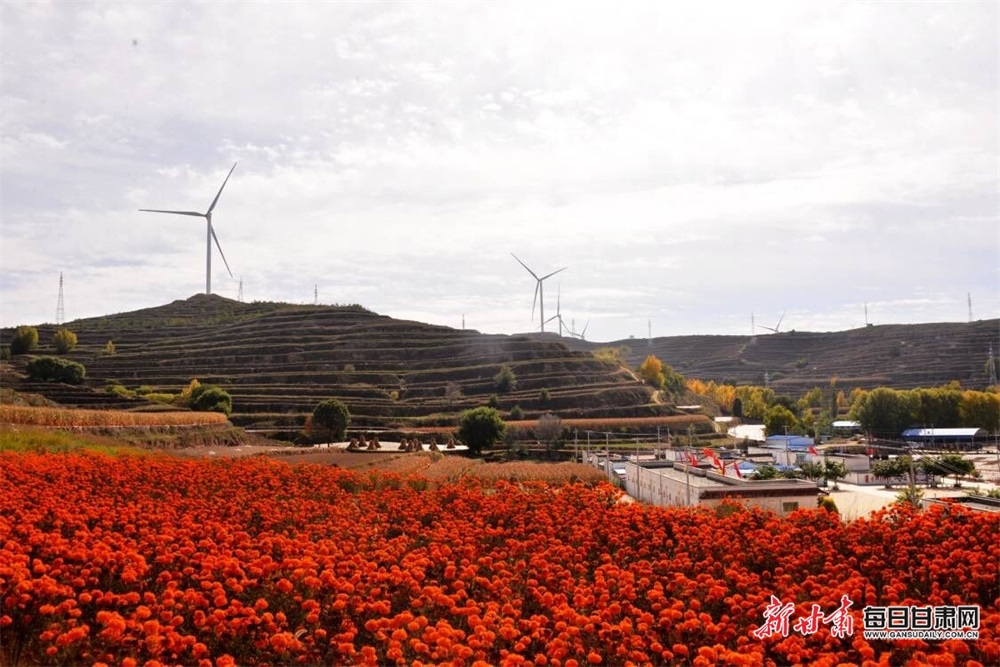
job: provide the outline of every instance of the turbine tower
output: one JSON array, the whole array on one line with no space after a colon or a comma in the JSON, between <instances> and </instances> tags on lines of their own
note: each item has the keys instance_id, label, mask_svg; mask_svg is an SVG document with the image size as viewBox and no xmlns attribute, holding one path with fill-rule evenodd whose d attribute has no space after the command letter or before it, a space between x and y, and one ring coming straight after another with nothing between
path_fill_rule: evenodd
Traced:
<instances>
[{"instance_id":1,"label":"turbine tower","mask_svg":"<svg viewBox=\"0 0 1000 667\"><path fill-rule=\"evenodd\" d=\"M533 319L536 301L539 305L540 313L540 329L543 334L545 330L544 327L545 323L544 310L543 281L563 271L569 267L564 267L539 278L537 274L533 271L522 261L515 255L511 253L514 258L529 272L536 281L536 287L533 301L532 316Z\"/></svg>"},{"instance_id":2,"label":"turbine tower","mask_svg":"<svg viewBox=\"0 0 1000 667\"><path fill-rule=\"evenodd\" d=\"M768 327L764 325L759 325L760 327L772 332L773 333L779 333L780 329L780 325L785 313L784 310L778 321L775 327Z\"/></svg>"},{"instance_id":3,"label":"turbine tower","mask_svg":"<svg viewBox=\"0 0 1000 667\"><path fill-rule=\"evenodd\" d=\"M63 281L63 273L60 271L58 299L57 303L56 324L60 325L64 323L64 304Z\"/></svg>"},{"instance_id":4,"label":"turbine tower","mask_svg":"<svg viewBox=\"0 0 1000 667\"><path fill-rule=\"evenodd\" d=\"M154 212L206 218L207 230L206 269L206 294L211 294L211 272L212 244L213 238L231 278L233 276L212 225L212 213L228 180L235 168L237 163L234 164L207 211L203 213L192 211L162 210L156 209L138 209L144 212Z\"/></svg>"}]
</instances>

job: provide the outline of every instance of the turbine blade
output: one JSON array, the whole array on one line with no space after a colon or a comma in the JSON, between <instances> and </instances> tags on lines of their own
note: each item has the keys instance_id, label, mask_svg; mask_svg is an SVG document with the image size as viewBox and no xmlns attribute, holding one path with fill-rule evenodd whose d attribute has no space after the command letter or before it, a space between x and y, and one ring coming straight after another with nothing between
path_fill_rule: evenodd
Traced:
<instances>
[{"instance_id":1,"label":"turbine blade","mask_svg":"<svg viewBox=\"0 0 1000 667\"><path fill-rule=\"evenodd\" d=\"M563 268L548 274L540 279L540 280L544 280L561 272L567 269L569 267L563 267Z\"/></svg>"},{"instance_id":2,"label":"turbine blade","mask_svg":"<svg viewBox=\"0 0 1000 667\"><path fill-rule=\"evenodd\" d=\"M198 217L206 217L206 214L197 212L187 211L164 210L150 209L139 209L139 211L146 212L154 212L170 214L174 214Z\"/></svg>"},{"instance_id":3,"label":"turbine blade","mask_svg":"<svg viewBox=\"0 0 1000 667\"><path fill-rule=\"evenodd\" d=\"M780 325L786 311L783 311L782 315L781 315L775 328L776 333L779 327L780 329Z\"/></svg>"},{"instance_id":4,"label":"turbine blade","mask_svg":"<svg viewBox=\"0 0 1000 667\"><path fill-rule=\"evenodd\" d=\"M215 198L208 209L207 214L211 214L214 209L229 178L236 167L237 163L234 164L219 190Z\"/></svg>"},{"instance_id":5,"label":"turbine blade","mask_svg":"<svg viewBox=\"0 0 1000 667\"><path fill-rule=\"evenodd\" d=\"M214 227L209 223L212 236L219 252L229 273L230 277L234 277L231 271L227 261L223 252L217 236L214 231Z\"/></svg>"},{"instance_id":6,"label":"turbine blade","mask_svg":"<svg viewBox=\"0 0 1000 667\"><path fill-rule=\"evenodd\" d=\"M513 253L510 254L530 273L536 280L538 280L538 276L521 260Z\"/></svg>"},{"instance_id":7,"label":"turbine blade","mask_svg":"<svg viewBox=\"0 0 1000 667\"><path fill-rule=\"evenodd\" d=\"M539 288L542 281L538 281L536 284L536 288L534 294L533 302L531 319L533 320L533 316L534 314L537 301Z\"/></svg>"}]
</instances>

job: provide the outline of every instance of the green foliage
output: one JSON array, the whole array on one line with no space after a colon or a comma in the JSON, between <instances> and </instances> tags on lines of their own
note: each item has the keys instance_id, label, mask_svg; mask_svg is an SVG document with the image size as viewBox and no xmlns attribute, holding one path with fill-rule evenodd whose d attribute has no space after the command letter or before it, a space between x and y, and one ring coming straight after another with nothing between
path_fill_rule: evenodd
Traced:
<instances>
[{"instance_id":1,"label":"green foliage","mask_svg":"<svg viewBox=\"0 0 1000 667\"><path fill-rule=\"evenodd\" d=\"M0 361L9 361L11 357L10 349L9 346L0 346Z\"/></svg>"},{"instance_id":2,"label":"green foliage","mask_svg":"<svg viewBox=\"0 0 1000 667\"><path fill-rule=\"evenodd\" d=\"M956 382L942 387L928 389L898 390L882 387L867 391L860 390L852 391L851 418L859 421L863 429L869 432L887 437L898 437L903 430L913 425L924 425L937 428L972 427L983 428L994 433L1000 430L1000 395L991 392L963 391Z\"/></svg>"},{"instance_id":3,"label":"green foliage","mask_svg":"<svg viewBox=\"0 0 1000 667\"><path fill-rule=\"evenodd\" d=\"M514 405L511 409L509 413L509 418L514 421L519 421L524 419L524 414L522 408L518 405Z\"/></svg>"},{"instance_id":4,"label":"green foliage","mask_svg":"<svg viewBox=\"0 0 1000 667\"><path fill-rule=\"evenodd\" d=\"M541 389L539 393L539 401L544 404L549 402L551 398L550 392L547 387Z\"/></svg>"},{"instance_id":5,"label":"green foliage","mask_svg":"<svg viewBox=\"0 0 1000 667\"><path fill-rule=\"evenodd\" d=\"M763 419L767 435L778 435L785 434L786 430L794 433L799 426L798 421L793 412L787 408L781 405L775 405L768 409Z\"/></svg>"},{"instance_id":6,"label":"green foliage","mask_svg":"<svg viewBox=\"0 0 1000 667\"><path fill-rule=\"evenodd\" d=\"M901 505L907 505L917 509L922 508L923 491L916 487L907 486L897 493L895 503Z\"/></svg>"},{"instance_id":7,"label":"green foliage","mask_svg":"<svg viewBox=\"0 0 1000 667\"><path fill-rule=\"evenodd\" d=\"M312 414L312 423L326 430L328 439L331 442L343 440L350 421L350 413L346 405L338 399L327 399L316 406Z\"/></svg>"},{"instance_id":8,"label":"green foliage","mask_svg":"<svg viewBox=\"0 0 1000 667\"><path fill-rule=\"evenodd\" d=\"M910 468L910 458L906 456L896 458L872 463L869 471L872 476L879 479L888 479L904 477L909 474Z\"/></svg>"},{"instance_id":9,"label":"green foliage","mask_svg":"<svg viewBox=\"0 0 1000 667\"><path fill-rule=\"evenodd\" d=\"M738 396L734 398L733 403L732 413L734 417L739 418L743 418L743 400Z\"/></svg>"},{"instance_id":10,"label":"green foliage","mask_svg":"<svg viewBox=\"0 0 1000 667\"><path fill-rule=\"evenodd\" d=\"M936 458L925 458L920 461L921 468L925 473L942 477L950 475L955 477L957 486L959 482L959 477L972 475L975 470L975 463L959 454L946 454Z\"/></svg>"},{"instance_id":11,"label":"green foliage","mask_svg":"<svg viewBox=\"0 0 1000 667\"><path fill-rule=\"evenodd\" d=\"M831 459L827 459L824 465L823 478L833 482L833 488L838 489L837 482L847 477L849 472L844 463Z\"/></svg>"},{"instance_id":12,"label":"green foliage","mask_svg":"<svg viewBox=\"0 0 1000 667\"><path fill-rule=\"evenodd\" d=\"M487 407L494 409L499 409L500 406L498 396L495 394L491 394L487 402Z\"/></svg>"},{"instance_id":13,"label":"green foliage","mask_svg":"<svg viewBox=\"0 0 1000 667\"><path fill-rule=\"evenodd\" d=\"M83 383L86 374L84 366L76 362L47 356L43 356L31 360L27 365L26 369L30 379L36 381L52 381L75 385Z\"/></svg>"},{"instance_id":14,"label":"green foliage","mask_svg":"<svg viewBox=\"0 0 1000 667\"><path fill-rule=\"evenodd\" d=\"M36 327L22 325L17 327L10 345L10 351L11 355L26 354L38 344L39 337Z\"/></svg>"},{"instance_id":15,"label":"green foliage","mask_svg":"<svg viewBox=\"0 0 1000 667\"><path fill-rule=\"evenodd\" d=\"M491 447L502 439L505 429L505 425L499 413L496 409L488 407L480 407L463 412L459 420L458 437L472 452L478 453L484 449Z\"/></svg>"},{"instance_id":16,"label":"green foliage","mask_svg":"<svg viewBox=\"0 0 1000 667\"><path fill-rule=\"evenodd\" d=\"M835 502L834 499L828 496L825 496L818 499L817 503L819 507L833 513L839 514L839 511Z\"/></svg>"},{"instance_id":17,"label":"green foliage","mask_svg":"<svg viewBox=\"0 0 1000 667\"><path fill-rule=\"evenodd\" d=\"M807 462L800 463L800 467L803 476L807 479L812 480L817 480L823 477L824 470L824 466L822 463L814 462Z\"/></svg>"},{"instance_id":18,"label":"green foliage","mask_svg":"<svg viewBox=\"0 0 1000 667\"><path fill-rule=\"evenodd\" d=\"M114 343L112 340L108 340L105 346L104 350L104 354L110 356L116 354L116 348Z\"/></svg>"},{"instance_id":19,"label":"green foliage","mask_svg":"<svg viewBox=\"0 0 1000 667\"><path fill-rule=\"evenodd\" d=\"M513 371L509 365L503 364L494 378L496 389L499 393L509 393L515 390L517 386L517 378Z\"/></svg>"},{"instance_id":20,"label":"green foliage","mask_svg":"<svg viewBox=\"0 0 1000 667\"><path fill-rule=\"evenodd\" d=\"M73 332L65 328L61 328L54 334L53 343L58 354L66 354L75 348L78 342L77 335Z\"/></svg>"},{"instance_id":21,"label":"green foliage","mask_svg":"<svg viewBox=\"0 0 1000 667\"><path fill-rule=\"evenodd\" d=\"M225 391L219 387L214 385L200 384L191 394L190 406L192 410L208 412L219 412L228 415L232 413L232 403L231 396Z\"/></svg>"},{"instance_id":22,"label":"green foliage","mask_svg":"<svg viewBox=\"0 0 1000 667\"><path fill-rule=\"evenodd\" d=\"M751 473L750 478L752 479L759 480L774 479L779 477L779 473L776 467L770 464L765 464L758 467Z\"/></svg>"}]
</instances>

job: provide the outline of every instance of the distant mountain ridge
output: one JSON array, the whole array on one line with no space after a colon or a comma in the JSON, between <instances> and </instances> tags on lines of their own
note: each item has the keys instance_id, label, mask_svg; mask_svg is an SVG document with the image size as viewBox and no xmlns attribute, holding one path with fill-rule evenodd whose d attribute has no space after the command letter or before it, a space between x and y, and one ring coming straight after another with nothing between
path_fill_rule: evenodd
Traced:
<instances>
[{"instance_id":1,"label":"distant mountain ridge","mask_svg":"<svg viewBox=\"0 0 1000 667\"><path fill-rule=\"evenodd\" d=\"M233 396L235 422L247 425L298 425L323 398L339 397L349 405L356 425L377 427L405 423L450 423L459 410L485 404L496 393L496 405L506 413L517 405L528 419L550 410L564 417L633 417L672 414L676 409L663 403L627 369L592 356L595 348L627 346L626 361L633 370L651 353L687 377L744 384L768 384L779 391L793 394L837 380L839 388L936 386L956 379L966 388L981 389L987 384L986 363L990 344L1000 354L1000 321L874 326L842 332L787 332L755 336L680 336L595 343L551 334L498 335L394 319L357 306L298 305L272 302L244 303L202 293L163 306L70 322L65 325L79 336L79 346L69 357L86 365L89 384L99 389L111 382L175 394L193 378L223 386ZM500 394L494 378L503 364L512 367L518 380L516 389ZM40 353L50 353L55 325L40 325ZM10 342L12 329L0 330L0 342ZM108 341L114 342L115 354L104 352Z\"/></svg>"},{"instance_id":2,"label":"distant mountain ridge","mask_svg":"<svg viewBox=\"0 0 1000 667\"><path fill-rule=\"evenodd\" d=\"M589 352L599 347L627 346L630 350L625 356L630 366L636 367L651 353L687 377L741 384L770 385L777 390L793 393L828 384L831 378L837 378L839 386L847 388L885 386L897 388L931 387L957 380L964 388L983 389L988 383L987 362L991 344L995 356L1000 355L1000 318L966 323L942 323L875 325L846 331L817 333L793 331L754 336L696 335L621 340L608 343L595 343L566 338L560 339L573 349Z\"/></svg>"}]
</instances>

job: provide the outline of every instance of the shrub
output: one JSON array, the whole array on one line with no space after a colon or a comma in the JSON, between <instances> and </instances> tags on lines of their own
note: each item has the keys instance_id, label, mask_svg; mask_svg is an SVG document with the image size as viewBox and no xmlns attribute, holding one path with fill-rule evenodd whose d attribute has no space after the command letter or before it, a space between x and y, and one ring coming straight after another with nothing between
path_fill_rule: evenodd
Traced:
<instances>
[{"instance_id":1,"label":"shrub","mask_svg":"<svg viewBox=\"0 0 1000 667\"><path fill-rule=\"evenodd\" d=\"M350 421L350 412L344 403L336 399L327 399L316 406L312 414L313 424L325 428L329 442L338 441L343 439Z\"/></svg>"},{"instance_id":2,"label":"shrub","mask_svg":"<svg viewBox=\"0 0 1000 667\"><path fill-rule=\"evenodd\" d=\"M112 340L108 340L105 346L104 350L104 354L109 356L116 354L116 348L114 343Z\"/></svg>"},{"instance_id":3,"label":"shrub","mask_svg":"<svg viewBox=\"0 0 1000 667\"><path fill-rule=\"evenodd\" d=\"M515 390L517 386L517 378L513 371L509 365L503 364L495 377L493 378L496 384L496 390L501 393L508 393Z\"/></svg>"},{"instance_id":4,"label":"shrub","mask_svg":"<svg viewBox=\"0 0 1000 667\"><path fill-rule=\"evenodd\" d=\"M494 409L499 409L499 400L496 394L491 394L487 402L487 407Z\"/></svg>"},{"instance_id":5,"label":"shrub","mask_svg":"<svg viewBox=\"0 0 1000 667\"><path fill-rule=\"evenodd\" d=\"M524 419L524 414L522 408L518 405L514 405L511 409L509 415L510 419L515 421L519 421Z\"/></svg>"},{"instance_id":6,"label":"shrub","mask_svg":"<svg viewBox=\"0 0 1000 667\"><path fill-rule=\"evenodd\" d=\"M60 328L54 335L53 341L56 351L60 354L66 354L75 348L78 342L77 335L68 329Z\"/></svg>"},{"instance_id":7,"label":"shrub","mask_svg":"<svg viewBox=\"0 0 1000 667\"><path fill-rule=\"evenodd\" d=\"M217 386L211 385L201 384L192 392L190 406L192 410L206 412L219 412L227 415L231 414L232 408L232 402L230 394Z\"/></svg>"},{"instance_id":8,"label":"shrub","mask_svg":"<svg viewBox=\"0 0 1000 667\"><path fill-rule=\"evenodd\" d=\"M544 403L548 403L551 398L550 392L548 388L542 388L539 393L539 401L544 404Z\"/></svg>"},{"instance_id":9,"label":"shrub","mask_svg":"<svg viewBox=\"0 0 1000 667\"><path fill-rule=\"evenodd\" d=\"M39 339L37 329L30 326L19 326L16 330L12 341L10 345L10 351L11 355L16 355L28 353L33 348L37 345Z\"/></svg>"},{"instance_id":10,"label":"shrub","mask_svg":"<svg viewBox=\"0 0 1000 667\"><path fill-rule=\"evenodd\" d=\"M54 357L45 356L33 359L28 363L26 368L29 378L35 381L53 381L68 384L82 384L85 377L85 367L79 363Z\"/></svg>"},{"instance_id":11,"label":"shrub","mask_svg":"<svg viewBox=\"0 0 1000 667\"><path fill-rule=\"evenodd\" d=\"M480 407L463 412L459 422L458 437L472 452L477 453L501 440L505 430L505 425L497 409L486 407Z\"/></svg>"}]
</instances>

